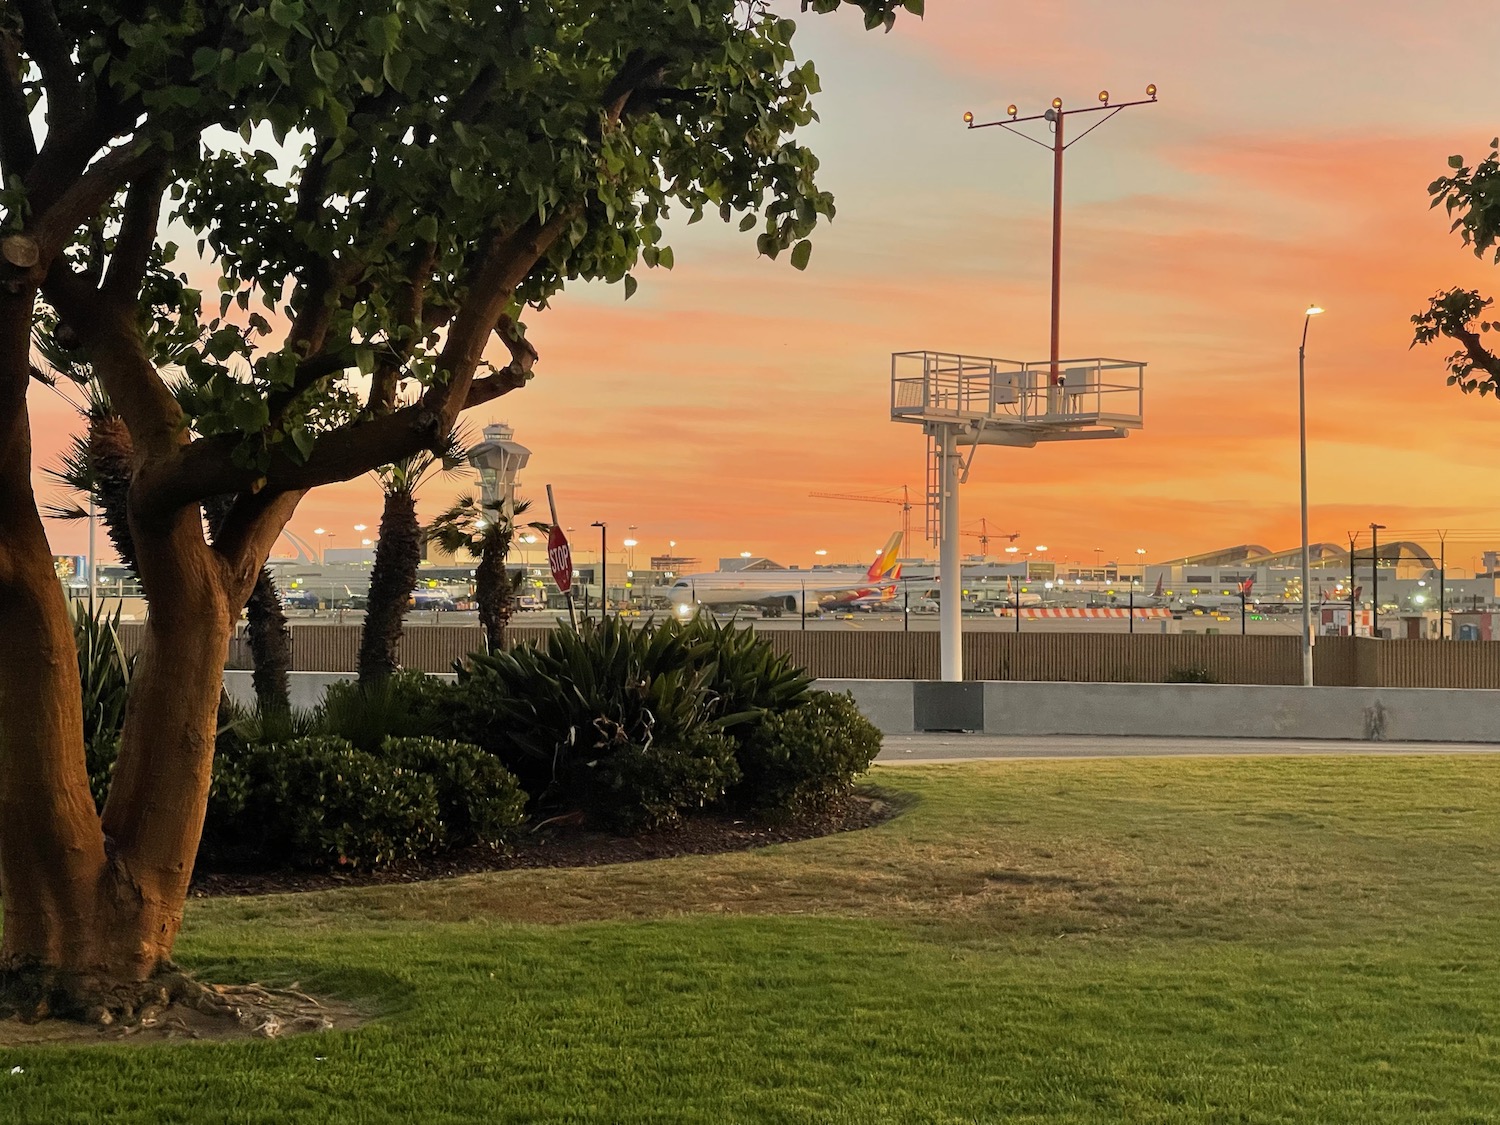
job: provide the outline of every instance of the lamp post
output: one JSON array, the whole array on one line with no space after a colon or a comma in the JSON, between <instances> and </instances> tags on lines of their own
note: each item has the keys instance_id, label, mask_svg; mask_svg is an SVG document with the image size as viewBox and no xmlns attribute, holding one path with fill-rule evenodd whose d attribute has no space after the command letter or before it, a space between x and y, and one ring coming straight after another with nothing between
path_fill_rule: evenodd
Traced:
<instances>
[{"instance_id":1,"label":"lamp post","mask_svg":"<svg viewBox=\"0 0 1500 1125\"><path fill-rule=\"evenodd\" d=\"M1314 304L1306 308L1302 338L1298 352L1299 440L1300 474L1301 558L1302 603L1301 609L1303 686L1313 686L1312 632L1310 598L1310 571L1308 517L1307 457L1305 391L1305 348L1311 317L1322 313L1324 309Z\"/></svg>"},{"instance_id":2,"label":"lamp post","mask_svg":"<svg viewBox=\"0 0 1500 1125\"><path fill-rule=\"evenodd\" d=\"M1380 635L1378 622L1379 616L1378 583L1378 530L1385 529L1385 525L1372 522L1369 526L1372 532L1372 637L1378 639Z\"/></svg>"},{"instance_id":3,"label":"lamp post","mask_svg":"<svg viewBox=\"0 0 1500 1125\"><path fill-rule=\"evenodd\" d=\"M600 567L601 601L601 623L607 615L607 523L603 521L593 521L590 526L599 527L601 536Z\"/></svg>"}]
</instances>

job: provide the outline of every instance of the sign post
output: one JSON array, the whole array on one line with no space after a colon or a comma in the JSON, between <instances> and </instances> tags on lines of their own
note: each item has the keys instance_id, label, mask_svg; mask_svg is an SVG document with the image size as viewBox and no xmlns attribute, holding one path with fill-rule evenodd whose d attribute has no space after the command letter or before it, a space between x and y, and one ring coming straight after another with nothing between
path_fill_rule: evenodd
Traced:
<instances>
[{"instance_id":1,"label":"sign post","mask_svg":"<svg viewBox=\"0 0 1500 1125\"><path fill-rule=\"evenodd\" d=\"M547 550L548 562L554 581L565 597L568 609L570 623L576 630L577 624L571 589L573 574L570 546L558 520L552 487L549 483L546 488L551 518L551 525L548 537Z\"/></svg>"}]
</instances>

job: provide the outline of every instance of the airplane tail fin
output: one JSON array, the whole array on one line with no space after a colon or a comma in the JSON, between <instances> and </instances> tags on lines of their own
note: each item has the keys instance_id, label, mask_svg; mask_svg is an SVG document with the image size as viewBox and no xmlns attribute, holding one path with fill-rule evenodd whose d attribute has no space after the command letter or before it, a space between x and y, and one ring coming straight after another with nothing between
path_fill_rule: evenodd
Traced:
<instances>
[{"instance_id":1,"label":"airplane tail fin","mask_svg":"<svg viewBox=\"0 0 1500 1125\"><path fill-rule=\"evenodd\" d=\"M898 562L886 577L890 583L881 590L881 602L893 602L897 596L899 581L901 577L901 566Z\"/></svg>"},{"instance_id":2,"label":"airplane tail fin","mask_svg":"<svg viewBox=\"0 0 1500 1125\"><path fill-rule=\"evenodd\" d=\"M898 566L897 559L903 532L897 531L890 538L867 572L866 578L871 581L875 581L887 576L888 572Z\"/></svg>"}]
</instances>

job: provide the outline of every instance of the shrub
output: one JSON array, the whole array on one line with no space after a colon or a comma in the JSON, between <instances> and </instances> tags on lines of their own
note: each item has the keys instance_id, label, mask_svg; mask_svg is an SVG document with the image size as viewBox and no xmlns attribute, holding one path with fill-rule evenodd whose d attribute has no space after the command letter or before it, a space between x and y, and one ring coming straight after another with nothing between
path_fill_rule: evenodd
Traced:
<instances>
[{"instance_id":1,"label":"shrub","mask_svg":"<svg viewBox=\"0 0 1500 1125\"><path fill-rule=\"evenodd\" d=\"M114 767L135 658L125 654L119 633L120 611L107 614L100 602L91 613L84 602L74 602L73 623L81 686L85 753L91 791L97 806L102 809Z\"/></svg>"},{"instance_id":2,"label":"shrub","mask_svg":"<svg viewBox=\"0 0 1500 1125\"><path fill-rule=\"evenodd\" d=\"M712 672L710 644L677 624L636 628L616 618L601 622L585 621L577 631L559 628L539 644L521 645L510 651L476 655L459 672L459 684L443 730L448 736L474 743L496 755L541 804L582 808L606 823L627 827L663 823L675 818L677 810L715 800L735 779L734 763L720 742L707 737L721 726L707 683Z\"/></svg>"},{"instance_id":3,"label":"shrub","mask_svg":"<svg viewBox=\"0 0 1500 1125\"><path fill-rule=\"evenodd\" d=\"M378 751L386 737L418 737L432 733L454 689L442 681L417 671L405 670L369 685L354 681L340 681L330 684L316 713L316 725L320 732L346 739L358 749L373 753Z\"/></svg>"},{"instance_id":4,"label":"shrub","mask_svg":"<svg viewBox=\"0 0 1500 1125\"><path fill-rule=\"evenodd\" d=\"M378 755L392 765L432 778L449 846L483 845L497 848L512 838L525 818L526 795L515 777L497 759L474 745L425 737L385 738Z\"/></svg>"},{"instance_id":5,"label":"shrub","mask_svg":"<svg viewBox=\"0 0 1500 1125\"><path fill-rule=\"evenodd\" d=\"M722 729L737 736L758 724L765 715L785 712L807 700L812 679L787 656L777 654L766 640L749 628L737 628L730 624L719 624L706 615L700 615L684 630L689 641L705 643L710 662L705 686L712 694L711 705Z\"/></svg>"},{"instance_id":6,"label":"shrub","mask_svg":"<svg viewBox=\"0 0 1500 1125\"><path fill-rule=\"evenodd\" d=\"M722 732L702 725L669 741L655 740L647 744L627 743L588 765L591 775L583 794L586 807L594 819L619 832L635 832L677 824L685 810L706 806L720 799L739 777L735 741Z\"/></svg>"},{"instance_id":7,"label":"shrub","mask_svg":"<svg viewBox=\"0 0 1500 1125\"><path fill-rule=\"evenodd\" d=\"M217 760L210 790L210 821L204 843L211 857L237 865L312 867L369 867L423 854L441 846L444 836L435 780L354 748L341 738L322 736L269 745L231 744Z\"/></svg>"},{"instance_id":8,"label":"shrub","mask_svg":"<svg viewBox=\"0 0 1500 1125\"><path fill-rule=\"evenodd\" d=\"M855 777L867 770L881 748L880 731L860 713L851 695L815 691L803 704L783 713L769 715L739 743L738 762L741 778L726 797L733 806L759 811L797 812L818 807L849 790Z\"/></svg>"}]
</instances>

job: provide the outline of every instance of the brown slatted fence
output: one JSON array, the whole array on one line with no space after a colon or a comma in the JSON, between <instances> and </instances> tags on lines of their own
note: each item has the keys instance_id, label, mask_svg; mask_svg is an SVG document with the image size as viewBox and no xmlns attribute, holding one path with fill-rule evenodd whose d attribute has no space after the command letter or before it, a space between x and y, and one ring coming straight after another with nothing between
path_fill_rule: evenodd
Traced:
<instances>
[{"instance_id":1,"label":"brown slatted fence","mask_svg":"<svg viewBox=\"0 0 1500 1125\"><path fill-rule=\"evenodd\" d=\"M1165 682L1196 669L1218 683L1297 684L1301 678L1299 638L1290 636L973 632L964 636L964 668L968 679L1094 682ZM1332 686L1500 688L1500 643L1325 637L1315 645L1315 683ZM940 641L937 632L806 631L777 629L760 631L772 646L823 679L935 679L940 673ZM483 644L479 626L407 624L399 651L403 666L428 672L445 672ZM351 672L356 667L360 633L358 623L293 625L293 667L300 671ZM227 667L251 667L243 626L229 644ZM119 627L126 651L137 652L145 630L142 622L125 622ZM533 627L508 630L508 645L542 638L549 630Z\"/></svg>"}]
</instances>

